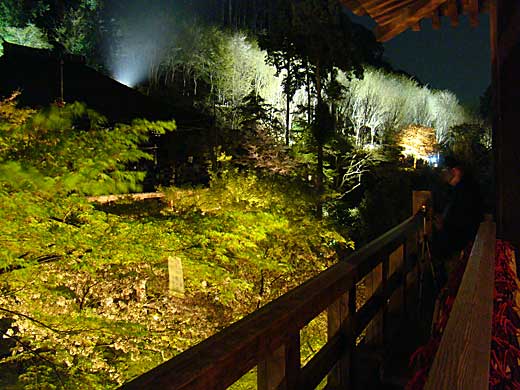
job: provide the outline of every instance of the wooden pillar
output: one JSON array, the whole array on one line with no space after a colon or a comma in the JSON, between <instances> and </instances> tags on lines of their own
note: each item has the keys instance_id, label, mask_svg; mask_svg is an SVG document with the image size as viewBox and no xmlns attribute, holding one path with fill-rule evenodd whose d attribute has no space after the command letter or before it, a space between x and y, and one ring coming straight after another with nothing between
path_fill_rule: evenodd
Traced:
<instances>
[{"instance_id":1,"label":"wooden pillar","mask_svg":"<svg viewBox=\"0 0 520 390\"><path fill-rule=\"evenodd\" d=\"M287 390L297 390L300 386L300 376L301 372L300 355L300 338L299 331L294 331L289 334L286 344L280 347L264 360L258 364L257 373L257 390L277 390L280 385Z\"/></svg>"},{"instance_id":2,"label":"wooden pillar","mask_svg":"<svg viewBox=\"0 0 520 390\"><path fill-rule=\"evenodd\" d=\"M383 338L383 322L384 318L383 309L376 314L374 316L367 326L366 330L365 343L372 347L382 347L384 341ZM383 283L383 262L381 262L368 274L364 277L365 291L367 300L374 295L376 291Z\"/></svg>"},{"instance_id":3,"label":"wooden pillar","mask_svg":"<svg viewBox=\"0 0 520 390\"><path fill-rule=\"evenodd\" d=\"M520 244L520 131L518 131L520 117L519 113L520 91L520 5L519 1L503 0L490 1L490 18L492 65L493 105L493 143L495 164L497 237L510 241L518 248Z\"/></svg>"},{"instance_id":4,"label":"wooden pillar","mask_svg":"<svg viewBox=\"0 0 520 390\"><path fill-rule=\"evenodd\" d=\"M405 289L404 282L402 287L397 288L391 297L388 308L390 316L395 317L399 313L404 310L405 303L403 299L404 295L403 289ZM390 254L389 259L389 277L392 277L393 274L404 265L405 245L403 244Z\"/></svg>"},{"instance_id":5,"label":"wooden pillar","mask_svg":"<svg viewBox=\"0 0 520 390\"><path fill-rule=\"evenodd\" d=\"M342 336L346 344L345 351L335 366L331 371L327 378L327 388L347 390L351 388L352 378L351 371L353 350L355 345L355 341L352 336L354 332L348 325L353 326L352 321L347 322L348 318L353 316L355 312L355 304L356 286L348 293L343 295L329 307L327 312L328 316L328 340L332 338L339 332Z\"/></svg>"}]
</instances>

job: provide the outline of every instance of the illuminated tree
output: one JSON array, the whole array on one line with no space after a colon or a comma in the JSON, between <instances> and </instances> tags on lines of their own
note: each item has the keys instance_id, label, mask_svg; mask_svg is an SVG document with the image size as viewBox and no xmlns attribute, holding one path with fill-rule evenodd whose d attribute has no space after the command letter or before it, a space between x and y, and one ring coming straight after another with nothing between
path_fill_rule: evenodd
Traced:
<instances>
[{"instance_id":1,"label":"illuminated tree","mask_svg":"<svg viewBox=\"0 0 520 390\"><path fill-rule=\"evenodd\" d=\"M102 6L102 0L85 0L74 6L65 9L61 18L55 29L54 35L56 40L70 53L85 56L91 63L96 59L101 34L104 33L103 20L100 13Z\"/></svg>"},{"instance_id":2,"label":"illuminated tree","mask_svg":"<svg viewBox=\"0 0 520 390\"><path fill-rule=\"evenodd\" d=\"M435 129L419 125L410 125L401 131L399 144L403 149L402 153L406 156L410 156L413 157L414 163L414 168L416 168L417 160L426 160L438 150L438 146L436 140Z\"/></svg>"},{"instance_id":3,"label":"illuminated tree","mask_svg":"<svg viewBox=\"0 0 520 390\"><path fill-rule=\"evenodd\" d=\"M285 98L285 144L289 145L291 134L290 130L291 126L291 103L294 96L299 87L305 83L306 72L307 68L295 43L298 32L293 21L295 11L293 2L289 0L278 0L276 6L278 12L273 15L269 23L269 27L264 34L260 34L259 41L260 47L268 53L268 61L277 69L277 75L283 74L282 83Z\"/></svg>"},{"instance_id":4,"label":"illuminated tree","mask_svg":"<svg viewBox=\"0 0 520 390\"><path fill-rule=\"evenodd\" d=\"M44 32L33 24L29 24L24 27L16 27L8 26L0 28L0 38L10 43L31 47L36 48L49 48L53 47L49 43L47 38ZM0 55L3 54L3 50L0 45Z\"/></svg>"},{"instance_id":5,"label":"illuminated tree","mask_svg":"<svg viewBox=\"0 0 520 390\"><path fill-rule=\"evenodd\" d=\"M438 143L442 143L448 135L450 128L466 122L471 121L470 116L460 104L456 96L452 92L444 90L445 91L434 91L430 94L429 107L433 120L433 126L436 130L436 139Z\"/></svg>"}]
</instances>

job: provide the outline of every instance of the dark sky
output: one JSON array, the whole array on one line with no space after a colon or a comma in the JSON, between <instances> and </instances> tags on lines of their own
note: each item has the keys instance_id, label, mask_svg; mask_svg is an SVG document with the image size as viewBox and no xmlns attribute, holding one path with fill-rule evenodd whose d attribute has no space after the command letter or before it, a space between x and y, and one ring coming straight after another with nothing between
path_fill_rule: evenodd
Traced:
<instances>
[{"instance_id":1,"label":"dark sky","mask_svg":"<svg viewBox=\"0 0 520 390\"><path fill-rule=\"evenodd\" d=\"M490 84L490 53L489 18L487 14L482 14L480 18L478 28L472 28L467 17L461 15L458 27L452 29L449 19L445 17L441 18L442 26L440 30L433 30L430 20L426 20L421 23L421 31L417 32L409 30L401 34L384 44L385 56L395 69L401 69L416 76L424 83L435 89L448 89L455 93L461 102L474 106L478 104L479 98ZM358 17L351 15L352 20L373 29L374 23L371 19Z\"/></svg>"}]
</instances>

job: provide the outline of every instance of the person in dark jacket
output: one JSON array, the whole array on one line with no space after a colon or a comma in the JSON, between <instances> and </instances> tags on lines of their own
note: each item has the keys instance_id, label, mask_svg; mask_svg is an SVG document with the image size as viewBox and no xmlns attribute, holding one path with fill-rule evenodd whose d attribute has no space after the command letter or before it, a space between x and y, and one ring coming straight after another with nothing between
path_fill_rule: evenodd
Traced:
<instances>
[{"instance_id":1,"label":"person in dark jacket","mask_svg":"<svg viewBox=\"0 0 520 390\"><path fill-rule=\"evenodd\" d=\"M445 158L445 165L444 178L449 185L449 192L446 204L442 211L442 213L436 216L435 221L436 233L435 231L432 250L439 267L439 278L442 283L447 277L444 263L454 257L459 255L475 238L480 224L483 218L483 204L479 185L465 169L463 164L459 161L453 158Z\"/></svg>"}]
</instances>

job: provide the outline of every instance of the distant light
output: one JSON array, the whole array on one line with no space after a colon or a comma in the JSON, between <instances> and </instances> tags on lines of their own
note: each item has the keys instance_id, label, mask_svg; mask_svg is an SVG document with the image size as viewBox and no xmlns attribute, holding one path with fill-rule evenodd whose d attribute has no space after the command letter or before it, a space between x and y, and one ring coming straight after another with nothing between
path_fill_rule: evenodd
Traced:
<instances>
[{"instance_id":1,"label":"distant light","mask_svg":"<svg viewBox=\"0 0 520 390\"><path fill-rule=\"evenodd\" d=\"M112 76L117 81L131 88L135 87L141 80L142 82L142 76L137 74L136 72L132 72L131 70L126 70L128 71L120 71Z\"/></svg>"},{"instance_id":2,"label":"distant light","mask_svg":"<svg viewBox=\"0 0 520 390\"><path fill-rule=\"evenodd\" d=\"M128 79L121 78L115 77L113 78L120 83L125 85L131 88L133 88L135 84L135 83Z\"/></svg>"},{"instance_id":3,"label":"distant light","mask_svg":"<svg viewBox=\"0 0 520 390\"><path fill-rule=\"evenodd\" d=\"M440 158L436 155L432 155L428 157L428 163L433 166L436 167L438 167L439 159Z\"/></svg>"},{"instance_id":4,"label":"distant light","mask_svg":"<svg viewBox=\"0 0 520 390\"><path fill-rule=\"evenodd\" d=\"M147 79L150 67L150 59L146 57L135 57L129 58L122 57L116 58L112 58L111 69L112 77L119 82L131 88L133 88Z\"/></svg>"}]
</instances>

